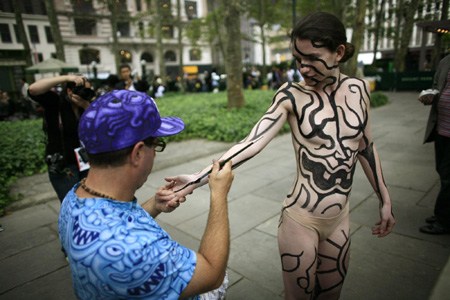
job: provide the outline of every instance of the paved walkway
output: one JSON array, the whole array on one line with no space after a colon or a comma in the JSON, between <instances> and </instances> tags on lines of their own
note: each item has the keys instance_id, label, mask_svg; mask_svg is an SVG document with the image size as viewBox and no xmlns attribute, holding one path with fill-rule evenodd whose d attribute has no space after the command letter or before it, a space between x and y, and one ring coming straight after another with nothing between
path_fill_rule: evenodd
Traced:
<instances>
[{"instance_id":1,"label":"paved walkway","mask_svg":"<svg viewBox=\"0 0 450 300\"><path fill-rule=\"evenodd\" d=\"M341 299L397 299L413 300L434 299L449 299L450 291L448 280L450 273L450 262L445 269L450 252L450 236L433 236L420 233L418 227L424 224L424 219L432 214L434 202L439 186L438 178L434 168L433 145L422 145L422 139L429 110L417 101L417 93L400 92L388 94L391 100L389 104L380 108L372 109L371 124L376 146L381 157L385 178L390 191L397 223L392 234L385 238L379 239L371 235L371 227L379 219L377 198L359 166L356 172L350 204L352 245L350 266ZM235 171L235 176L229 199L229 207L231 230L231 250L228 266L231 284L227 300L248 300L283 299L283 285L277 245L277 226L281 204L292 182L295 172L295 160L289 135L281 135L273 140L260 154ZM15 185L14 192L24 194L24 199L10 208L18 210L0 220L5 230L0 233L0 299L75 299L72 291L69 267L61 254L57 231L58 203L45 174L22 179ZM225 143L212 143L198 140L189 142L169 144L165 152L157 156L155 169L137 195L141 202L150 197L166 176L197 171L214 158L218 158L229 145ZM191 248L198 249L208 213L209 189L205 185L189 197L187 202L171 214L159 215L158 220L174 239Z\"/></svg>"}]
</instances>

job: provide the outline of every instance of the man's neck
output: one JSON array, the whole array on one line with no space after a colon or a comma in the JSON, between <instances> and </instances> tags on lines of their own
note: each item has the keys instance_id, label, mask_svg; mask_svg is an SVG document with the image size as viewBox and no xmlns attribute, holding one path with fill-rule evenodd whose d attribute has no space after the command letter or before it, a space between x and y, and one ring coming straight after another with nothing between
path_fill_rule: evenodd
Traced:
<instances>
[{"instance_id":1,"label":"man's neck","mask_svg":"<svg viewBox=\"0 0 450 300\"><path fill-rule=\"evenodd\" d=\"M128 176L123 167L113 168L91 168L85 182L87 189L79 188L77 189L76 194L81 198L93 198L100 197L95 194L103 194L115 200L120 201L128 202L133 200L135 191L134 180ZM127 177L127 181L123 179ZM91 192L87 191L91 189Z\"/></svg>"}]
</instances>

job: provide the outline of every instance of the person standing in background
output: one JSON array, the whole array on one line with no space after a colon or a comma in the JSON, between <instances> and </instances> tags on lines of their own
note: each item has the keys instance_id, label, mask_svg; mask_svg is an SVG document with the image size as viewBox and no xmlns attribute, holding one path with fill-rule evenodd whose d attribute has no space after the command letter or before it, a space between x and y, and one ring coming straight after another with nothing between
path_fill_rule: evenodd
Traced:
<instances>
[{"instance_id":1,"label":"person standing in background","mask_svg":"<svg viewBox=\"0 0 450 300\"><path fill-rule=\"evenodd\" d=\"M439 193L437 197L434 209L434 215L426 219L427 225L420 227L421 232L429 234L450 234L450 53L440 61L435 74L432 88L439 92L436 94L426 94L417 99L425 105L431 105L429 117L424 139L424 143L435 141L435 152L436 170L439 175L441 185Z\"/></svg>"},{"instance_id":2,"label":"person standing in background","mask_svg":"<svg viewBox=\"0 0 450 300\"><path fill-rule=\"evenodd\" d=\"M78 182L83 178L87 176L87 171L80 171L74 150L80 147L78 135L78 126L79 120L95 95L94 91L90 89L90 84L84 76L74 75L65 75L57 77L45 78L37 81L30 85L28 92L30 97L44 108L44 116L43 120L46 133L46 146L45 157L48 168L49 179L61 203L67 192ZM51 90L54 87L61 84L63 85L63 89L60 95Z\"/></svg>"}]
</instances>

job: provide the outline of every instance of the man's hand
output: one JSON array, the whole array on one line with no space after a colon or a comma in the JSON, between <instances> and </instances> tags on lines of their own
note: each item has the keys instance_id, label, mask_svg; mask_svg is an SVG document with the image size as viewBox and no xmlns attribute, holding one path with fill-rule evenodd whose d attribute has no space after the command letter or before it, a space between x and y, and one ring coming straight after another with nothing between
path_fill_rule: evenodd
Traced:
<instances>
[{"instance_id":1,"label":"man's hand","mask_svg":"<svg viewBox=\"0 0 450 300\"><path fill-rule=\"evenodd\" d=\"M174 199L174 194L172 190L174 183L174 181L160 187L155 194L155 196L150 199L142 204L142 208L148 212L154 219L162 212L171 212L181 205L179 204L187 200L183 197L179 198L170 205L167 205L167 201ZM164 197L170 200L163 200Z\"/></svg>"},{"instance_id":2,"label":"man's hand","mask_svg":"<svg viewBox=\"0 0 450 300\"><path fill-rule=\"evenodd\" d=\"M231 169L232 165L231 159L221 169L218 160L213 160L213 166L211 174L209 176L209 184L211 192L212 197L216 196L217 197L221 197L225 196L226 197L229 191L232 182L234 178L234 175Z\"/></svg>"},{"instance_id":3,"label":"man's hand","mask_svg":"<svg viewBox=\"0 0 450 300\"><path fill-rule=\"evenodd\" d=\"M74 82L76 86L84 86L86 81L88 81L86 77L85 76L75 75L66 75L66 81L69 82Z\"/></svg>"},{"instance_id":4,"label":"man's hand","mask_svg":"<svg viewBox=\"0 0 450 300\"><path fill-rule=\"evenodd\" d=\"M174 182L174 185L172 189L175 193L176 198L177 197L184 197L189 194L192 194L193 190L199 186L195 184L189 186L185 188L184 187L191 182L195 181L196 179L195 175L189 175L183 174L185 175L179 175L171 177L167 177L164 179L168 182ZM170 199L166 199L164 200L168 200Z\"/></svg>"},{"instance_id":5,"label":"man's hand","mask_svg":"<svg viewBox=\"0 0 450 300\"><path fill-rule=\"evenodd\" d=\"M82 98L79 95L73 94L72 93L70 101L71 100L72 104L73 103L77 106L85 110L89 107L90 103L90 102Z\"/></svg>"},{"instance_id":6,"label":"man's hand","mask_svg":"<svg viewBox=\"0 0 450 300\"><path fill-rule=\"evenodd\" d=\"M432 104L434 96L435 95L425 95L423 96L418 98L418 100L424 104L424 105L428 105Z\"/></svg>"},{"instance_id":7,"label":"man's hand","mask_svg":"<svg viewBox=\"0 0 450 300\"><path fill-rule=\"evenodd\" d=\"M389 234L392 230L395 224L395 220L391 210L391 206L386 204L382 207L380 203L380 214L381 220L376 223L375 222L376 227L372 228L372 234L374 235L378 235L378 237L383 237Z\"/></svg>"},{"instance_id":8,"label":"man's hand","mask_svg":"<svg viewBox=\"0 0 450 300\"><path fill-rule=\"evenodd\" d=\"M155 207L158 211L163 212L171 212L177 208L182 203L186 201L186 197L182 196L177 197L174 192L173 189L175 182L172 181L165 185L160 187L157 191L155 195Z\"/></svg>"}]
</instances>

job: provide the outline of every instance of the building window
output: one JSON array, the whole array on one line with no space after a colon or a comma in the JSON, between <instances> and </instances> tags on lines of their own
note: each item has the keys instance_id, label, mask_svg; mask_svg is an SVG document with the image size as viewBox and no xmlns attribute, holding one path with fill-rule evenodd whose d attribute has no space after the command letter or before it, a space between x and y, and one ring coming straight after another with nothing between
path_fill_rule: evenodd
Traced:
<instances>
[{"instance_id":1,"label":"building window","mask_svg":"<svg viewBox=\"0 0 450 300\"><path fill-rule=\"evenodd\" d=\"M49 26L45 26L45 31L47 42L48 43L50 43L48 44L54 43L54 42L51 29Z\"/></svg>"},{"instance_id":2,"label":"building window","mask_svg":"<svg viewBox=\"0 0 450 300\"><path fill-rule=\"evenodd\" d=\"M164 38L173 38L173 26L171 25L163 25L162 28L162 33Z\"/></svg>"},{"instance_id":3,"label":"building window","mask_svg":"<svg viewBox=\"0 0 450 300\"><path fill-rule=\"evenodd\" d=\"M126 50L120 50L119 53L120 55L120 59L121 63L131 63L132 61L132 57L130 52Z\"/></svg>"},{"instance_id":4,"label":"building window","mask_svg":"<svg viewBox=\"0 0 450 300\"><path fill-rule=\"evenodd\" d=\"M72 7L74 12L86 14L90 14L95 13L95 9L93 7L93 0L72 0Z\"/></svg>"},{"instance_id":5,"label":"building window","mask_svg":"<svg viewBox=\"0 0 450 300\"><path fill-rule=\"evenodd\" d=\"M137 11L141 11L142 9L142 5L141 0L136 0L136 9Z\"/></svg>"},{"instance_id":6,"label":"building window","mask_svg":"<svg viewBox=\"0 0 450 300\"><path fill-rule=\"evenodd\" d=\"M40 12L37 14L47 15L47 11L46 9L45 2L42 0L40 2Z\"/></svg>"},{"instance_id":7,"label":"building window","mask_svg":"<svg viewBox=\"0 0 450 300\"><path fill-rule=\"evenodd\" d=\"M21 39L19 34L17 25L15 24L12 26L14 27L14 31L17 43L21 43Z\"/></svg>"},{"instance_id":8,"label":"building window","mask_svg":"<svg viewBox=\"0 0 450 300\"><path fill-rule=\"evenodd\" d=\"M57 59L57 54L53 52L51 54L51 58Z\"/></svg>"},{"instance_id":9,"label":"building window","mask_svg":"<svg viewBox=\"0 0 450 300\"><path fill-rule=\"evenodd\" d=\"M36 63L42 62L43 60L43 54L41 53L36 53L36 59L37 59Z\"/></svg>"},{"instance_id":10,"label":"building window","mask_svg":"<svg viewBox=\"0 0 450 300\"><path fill-rule=\"evenodd\" d=\"M185 1L185 11L189 21L190 20L196 19L198 18L197 13L197 2L195 1Z\"/></svg>"},{"instance_id":11,"label":"building window","mask_svg":"<svg viewBox=\"0 0 450 300\"><path fill-rule=\"evenodd\" d=\"M76 18L74 19L75 25L75 30L77 35L96 35L96 21L93 19L86 19Z\"/></svg>"},{"instance_id":12,"label":"building window","mask_svg":"<svg viewBox=\"0 0 450 300\"><path fill-rule=\"evenodd\" d=\"M151 36L151 38L155 37L155 27L153 23L149 23L148 25L148 29L147 31L150 38Z\"/></svg>"},{"instance_id":13,"label":"building window","mask_svg":"<svg viewBox=\"0 0 450 300\"><path fill-rule=\"evenodd\" d=\"M167 51L164 55L164 61L167 62L176 62L176 54L172 51L168 50L170 51Z\"/></svg>"},{"instance_id":14,"label":"building window","mask_svg":"<svg viewBox=\"0 0 450 300\"><path fill-rule=\"evenodd\" d=\"M1 38L3 43L12 43L12 38L10 33L9 26L8 24L0 24L0 30Z\"/></svg>"},{"instance_id":15,"label":"building window","mask_svg":"<svg viewBox=\"0 0 450 300\"><path fill-rule=\"evenodd\" d=\"M4 12L13 13L14 13L13 7L12 0L4 0L0 1L0 11Z\"/></svg>"},{"instance_id":16,"label":"building window","mask_svg":"<svg viewBox=\"0 0 450 300\"><path fill-rule=\"evenodd\" d=\"M141 60L145 60L148 63L153 63L154 61L153 57L150 53L146 52L144 52L143 54L142 52L141 59Z\"/></svg>"},{"instance_id":17,"label":"building window","mask_svg":"<svg viewBox=\"0 0 450 300\"><path fill-rule=\"evenodd\" d=\"M200 61L201 59L201 50L199 49L191 49L189 52L190 61Z\"/></svg>"},{"instance_id":18,"label":"building window","mask_svg":"<svg viewBox=\"0 0 450 300\"><path fill-rule=\"evenodd\" d=\"M39 35L38 31L37 26L33 25L28 25L28 29L30 38L30 41L33 43L40 43Z\"/></svg>"},{"instance_id":19,"label":"building window","mask_svg":"<svg viewBox=\"0 0 450 300\"><path fill-rule=\"evenodd\" d=\"M96 63L100 63L100 51L95 49L89 48L84 48L79 50L79 55L80 63L84 65L91 64L94 60Z\"/></svg>"},{"instance_id":20,"label":"building window","mask_svg":"<svg viewBox=\"0 0 450 300\"><path fill-rule=\"evenodd\" d=\"M127 0L115 0L116 14L121 15L128 15L128 11Z\"/></svg>"},{"instance_id":21,"label":"building window","mask_svg":"<svg viewBox=\"0 0 450 300\"><path fill-rule=\"evenodd\" d=\"M128 22L118 22L117 25L117 29L119 33L120 31L120 36L125 37L129 37L130 35L130 23Z\"/></svg>"},{"instance_id":22,"label":"building window","mask_svg":"<svg viewBox=\"0 0 450 300\"><path fill-rule=\"evenodd\" d=\"M33 4L31 0L25 0L23 3L24 6L24 10L26 14L33 14L34 12L33 8Z\"/></svg>"},{"instance_id":23,"label":"building window","mask_svg":"<svg viewBox=\"0 0 450 300\"><path fill-rule=\"evenodd\" d=\"M145 37L144 26L143 22L139 22L138 25L138 31L136 35L137 36L141 37L143 39Z\"/></svg>"}]
</instances>

